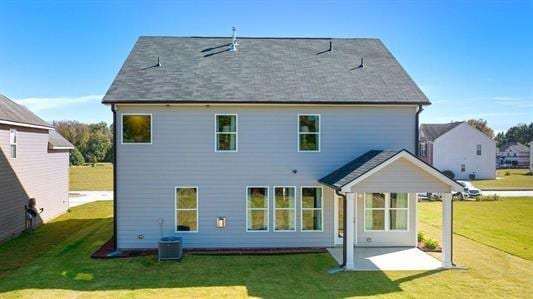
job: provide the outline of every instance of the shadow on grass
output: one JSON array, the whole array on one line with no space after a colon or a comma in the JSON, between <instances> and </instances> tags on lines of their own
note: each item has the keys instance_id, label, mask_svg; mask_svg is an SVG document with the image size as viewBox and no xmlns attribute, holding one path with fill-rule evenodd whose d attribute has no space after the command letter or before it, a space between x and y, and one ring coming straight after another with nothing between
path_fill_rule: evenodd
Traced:
<instances>
[{"instance_id":1,"label":"shadow on grass","mask_svg":"<svg viewBox=\"0 0 533 299\"><path fill-rule=\"evenodd\" d=\"M405 272L392 275L399 278L393 279L385 272L342 272L335 274L328 274L328 270L337 265L329 254L310 254L263 256L185 256L181 262L158 262L155 256L122 259L102 260L91 259L90 255L112 235L112 218L97 218L95 219L68 219L44 225L31 236L24 235L0 247L0 256L7 254L11 262L0 261L1 269L9 271L4 277L0 276L0 292L13 292L31 290L36 297L40 290L105 291L137 291L141 294L156 296L154 289L204 288L245 286L248 296L269 297L332 297L365 296L401 292L400 284L409 281L437 273L439 271L421 272ZM151 289L150 293L142 293L145 289ZM112 203L104 203L110 207Z\"/></svg>"}]
</instances>

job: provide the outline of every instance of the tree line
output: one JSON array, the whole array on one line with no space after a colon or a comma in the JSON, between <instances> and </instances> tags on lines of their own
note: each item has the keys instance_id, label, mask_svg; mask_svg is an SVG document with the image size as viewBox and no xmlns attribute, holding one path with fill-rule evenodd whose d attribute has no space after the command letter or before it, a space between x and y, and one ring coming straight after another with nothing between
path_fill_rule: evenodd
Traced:
<instances>
[{"instance_id":1,"label":"tree line","mask_svg":"<svg viewBox=\"0 0 533 299\"><path fill-rule=\"evenodd\" d=\"M81 123L76 121L54 121L53 125L57 132L59 133L75 146L75 149L70 152L70 165L83 165L87 163L93 164L100 162L111 162L113 159L113 153L112 146L113 134L112 125L108 126L105 122L90 124Z\"/></svg>"},{"instance_id":2,"label":"tree line","mask_svg":"<svg viewBox=\"0 0 533 299\"><path fill-rule=\"evenodd\" d=\"M495 139L498 148L505 144L509 142L518 142L527 146L530 141L533 141L533 122L529 124L518 124L510 128L504 132L500 132L495 135L493 129L489 127L486 120L482 119L471 119L466 122L472 126L478 129L484 133L491 138Z\"/></svg>"}]
</instances>

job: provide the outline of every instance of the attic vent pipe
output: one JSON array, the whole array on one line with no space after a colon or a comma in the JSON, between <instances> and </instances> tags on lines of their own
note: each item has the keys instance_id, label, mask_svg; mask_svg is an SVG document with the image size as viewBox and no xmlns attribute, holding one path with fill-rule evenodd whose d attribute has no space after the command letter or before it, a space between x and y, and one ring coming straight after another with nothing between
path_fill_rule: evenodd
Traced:
<instances>
[{"instance_id":1,"label":"attic vent pipe","mask_svg":"<svg viewBox=\"0 0 533 299\"><path fill-rule=\"evenodd\" d=\"M363 57L361 57L360 62L360 67L359 65L360 68L364 67L364 62Z\"/></svg>"},{"instance_id":2,"label":"attic vent pipe","mask_svg":"<svg viewBox=\"0 0 533 299\"><path fill-rule=\"evenodd\" d=\"M237 47L238 45L236 39L236 29L234 25L232 28L232 38L231 49L229 49L233 52L237 52L238 51Z\"/></svg>"}]
</instances>

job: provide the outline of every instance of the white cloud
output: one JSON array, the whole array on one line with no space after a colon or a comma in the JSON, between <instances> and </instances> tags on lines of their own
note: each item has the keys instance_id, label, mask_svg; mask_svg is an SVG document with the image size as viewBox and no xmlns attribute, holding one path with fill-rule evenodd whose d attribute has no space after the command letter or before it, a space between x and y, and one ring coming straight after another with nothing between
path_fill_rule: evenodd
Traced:
<instances>
[{"instance_id":1,"label":"white cloud","mask_svg":"<svg viewBox=\"0 0 533 299\"><path fill-rule=\"evenodd\" d=\"M32 111L36 113L44 111L82 103L94 102L101 101L104 95L86 95L88 96L72 97L63 97L47 98L33 97L21 99L14 99L17 103L25 106Z\"/></svg>"}]
</instances>

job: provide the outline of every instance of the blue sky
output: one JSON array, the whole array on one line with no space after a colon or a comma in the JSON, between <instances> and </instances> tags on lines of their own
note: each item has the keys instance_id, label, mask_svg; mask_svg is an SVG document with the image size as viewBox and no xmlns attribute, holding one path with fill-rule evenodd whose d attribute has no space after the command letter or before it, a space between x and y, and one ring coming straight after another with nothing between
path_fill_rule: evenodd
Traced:
<instances>
[{"instance_id":1,"label":"blue sky","mask_svg":"<svg viewBox=\"0 0 533 299\"><path fill-rule=\"evenodd\" d=\"M46 120L74 119L86 122L111 121L111 112L100 101L138 37L142 35L207 35L230 36L232 26L237 26L239 36L289 36L376 37L382 39L387 46L434 104L427 107L422 115L422 122L444 122L474 118L485 118L496 131L504 130L518 122L533 122L533 1L328 1L207 1L177 2L165 1L97 1L85 2L63 1L11 1L1 0L0 5L0 93L25 104Z\"/></svg>"}]
</instances>

